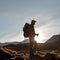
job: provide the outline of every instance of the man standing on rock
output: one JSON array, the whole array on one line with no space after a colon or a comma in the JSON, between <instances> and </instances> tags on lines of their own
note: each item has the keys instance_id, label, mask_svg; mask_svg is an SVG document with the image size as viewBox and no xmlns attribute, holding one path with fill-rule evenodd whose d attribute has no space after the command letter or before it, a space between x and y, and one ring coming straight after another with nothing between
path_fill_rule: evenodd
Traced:
<instances>
[{"instance_id":1,"label":"man standing on rock","mask_svg":"<svg viewBox=\"0 0 60 60\"><path fill-rule=\"evenodd\" d=\"M34 26L36 22L37 21L33 20L32 19L31 24L26 23L23 28L24 33L24 37L28 37L30 41L30 56L34 55L34 52L36 52L37 43L36 43L35 39L34 39L36 35L38 36L38 34L35 33Z\"/></svg>"}]
</instances>

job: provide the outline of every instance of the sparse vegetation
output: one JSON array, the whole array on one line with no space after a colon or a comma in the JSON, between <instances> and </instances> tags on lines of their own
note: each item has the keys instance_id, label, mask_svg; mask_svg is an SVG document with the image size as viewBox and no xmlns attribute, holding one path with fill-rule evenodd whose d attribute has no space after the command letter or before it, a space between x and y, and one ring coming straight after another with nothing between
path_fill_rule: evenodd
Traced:
<instances>
[{"instance_id":1,"label":"sparse vegetation","mask_svg":"<svg viewBox=\"0 0 60 60\"><path fill-rule=\"evenodd\" d=\"M60 60L60 54L56 51L46 51L48 50L42 51L37 51L37 53L34 53L36 54L31 57L29 57L29 52L25 51L22 51L18 52L17 50L17 52L10 49L8 49L5 47L0 47L0 60Z\"/></svg>"}]
</instances>

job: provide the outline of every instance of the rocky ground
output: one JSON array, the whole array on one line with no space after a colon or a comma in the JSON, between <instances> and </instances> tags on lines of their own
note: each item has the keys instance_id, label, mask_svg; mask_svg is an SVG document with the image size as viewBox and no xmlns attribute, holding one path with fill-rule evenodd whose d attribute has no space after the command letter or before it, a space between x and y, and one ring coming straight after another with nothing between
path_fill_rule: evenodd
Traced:
<instances>
[{"instance_id":1,"label":"rocky ground","mask_svg":"<svg viewBox=\"0 0 60 60\"><path fill-rule=\"evenodd\" d=\"M30 57L29 58L29 54L23 53L19 53L19 54L15 51L13 51L9 49L8 49L5 47L0 47L0 60L60 60L60 56L59 58L57 54L50 53L46 53L43 57L42 55L41 57L42 53L36 54Z\"/></svg>"}]
</instances>

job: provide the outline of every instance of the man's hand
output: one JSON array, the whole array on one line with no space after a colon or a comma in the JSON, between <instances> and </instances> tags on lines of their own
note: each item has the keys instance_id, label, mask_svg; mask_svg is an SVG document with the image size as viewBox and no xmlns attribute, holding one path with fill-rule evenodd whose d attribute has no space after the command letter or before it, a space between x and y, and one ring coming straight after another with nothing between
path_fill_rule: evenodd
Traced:
<instances>
[{"instance_id":1,"label":"man's hand","mask_svg":"<svg viewBox=\"0 0 60 60\"><path fill-rule=\"evenodd\" d=\"M38 36L40 34L35 34Z\"/></svg>"}]
</instances>

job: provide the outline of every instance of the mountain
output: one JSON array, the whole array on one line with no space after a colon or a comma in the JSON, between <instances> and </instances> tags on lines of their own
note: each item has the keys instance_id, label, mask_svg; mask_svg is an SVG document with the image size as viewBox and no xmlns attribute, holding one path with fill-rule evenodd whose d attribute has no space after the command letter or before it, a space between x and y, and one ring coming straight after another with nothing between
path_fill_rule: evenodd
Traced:
<instances>
[{"instance_id":1,"label":"mountain","mask_svg":"<svg viewBox=\"0 0 60 60\"><path fill-rule=\"evenodd\" d=\"M19 44L19 42L18 42L6 42L4 43L0 43L0 47L1 46L12 45L10 44L15 45Z\"/></svg>"},{"instance_id":2,"label":"mountain","mask_svg":"<svg viewBox=\"0 0 60 60\"><path fill-rule=\"evenodd\" d=\"M20 42L10 42L0 43L0 46L12 45L22 44L27 43L29 43L29 39L26 39Z\"/></svg>"},{"instance_id":3,"label":"mountain","mask_svg":"<svg viewBox=\"0 0 60 60\"><path fill-rule=\"evenodd\" d=\"M54 50L60 50L60 34L52 36L50 39L48 39L44 45L46 46L42 47L47 49Z\"/></svg>"},{"instance_id":4,"label":"mountain","mask_svg":"<svg viewBox=\"0 0 60 60\"><path fill-rule=\"evenodd\" d=\"M20 42L10 42L0 43L0 46L12 45L22 44L29 43L29 39L26 39Z\"/></svg>"},{"instance_id":5,"label":"mountain","mask_svg":"<svg viewBox=\"0 0 60 60\"><path fill-rule=\"evenodd\" d=\"M54 35L44 43L37 43L38 47L38 50L60 50L60 34L58 35ZM5 46L12 49L16 50L20 50L19 51L24 49L25 50L29 50L30 45L29 44L29 39L26 39L20 42L17 42L5 43ZM1 43L1 45L2 45L2 44ZM4 45L4 44L3 43L3 45Z\"/></svg>"},{"instance_id":6,"label":"mountain","mask_svg":"<svg viewBox=\"0 0 60 60\"><path fill-rule=\"evenodd\" d=\"M29 39L26 39L20 42L21 43L25 44L23 43L29 43Z\"/></svg>"},{"instance_id":7,"label":"mountain","mask_svg":"<svg viewBox=\"0 0 60 60\"><path fill-rule=\"evenodd\" d=\"M60 34L58 35L53 35L50 39L45 42L47 43L52 43L59 42L60 44Z\"/></svg>"}]
</instances>

